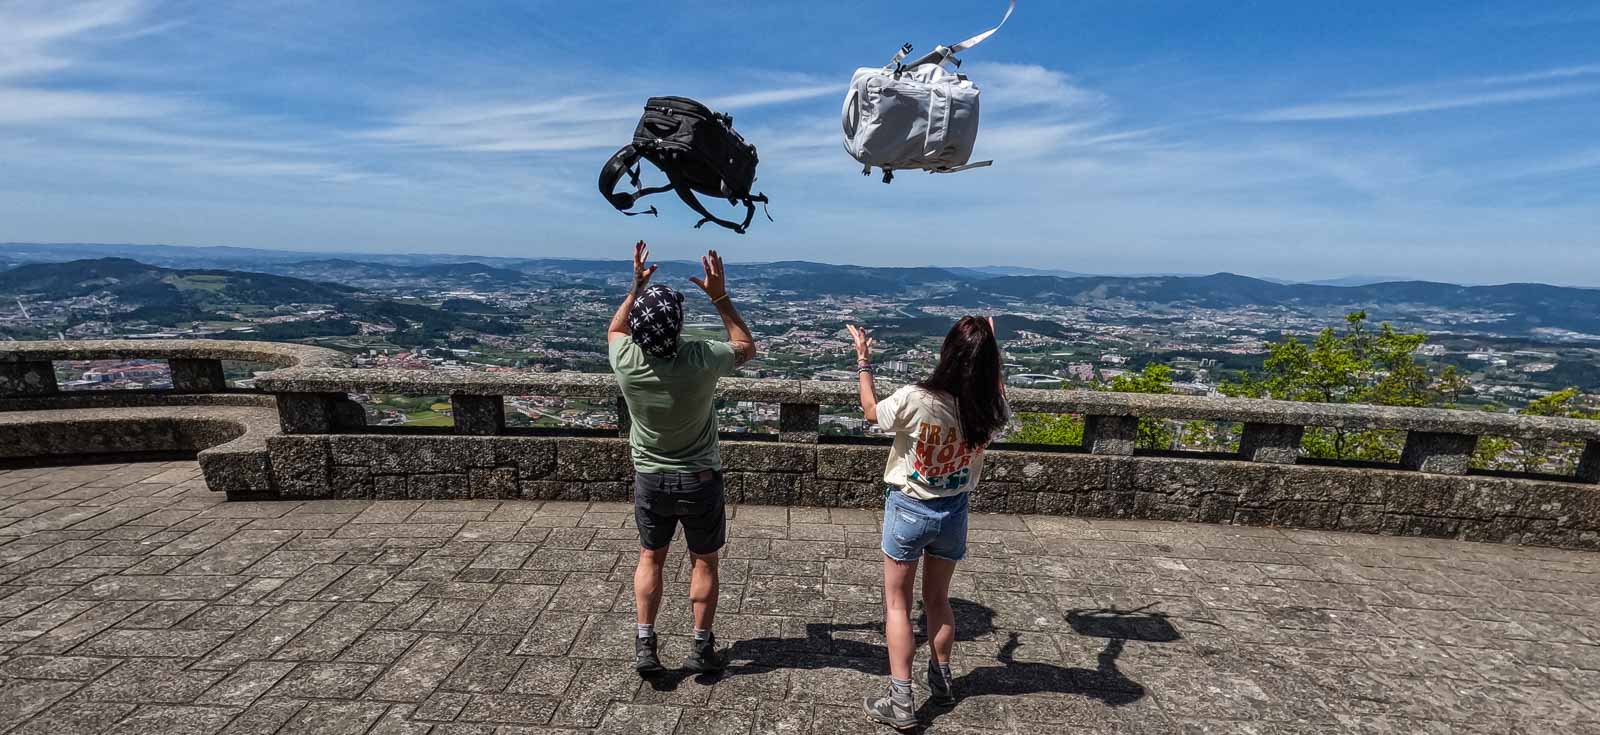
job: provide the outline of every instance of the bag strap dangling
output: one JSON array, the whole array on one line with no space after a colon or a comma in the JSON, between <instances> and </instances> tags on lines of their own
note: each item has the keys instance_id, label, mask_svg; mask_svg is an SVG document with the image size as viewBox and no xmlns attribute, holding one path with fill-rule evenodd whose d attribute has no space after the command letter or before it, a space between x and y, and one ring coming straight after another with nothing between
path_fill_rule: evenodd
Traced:
<instances>
[{"instance_id":1,"label":"bag strap dangling","mask_svg":"<svg viewBox=\"0 0 1600 735\"><path fill-rule=\"evenodd\" d=\"M699 200L695 193L683 181L673 170L665 170L672 183L672 188L686 205L703 217L694 227L698 229L709 222L734 231L739 234L744 234L754 215L754 197L745 197L743 201L747 209L746 217L741 225L711 214Z\"/></svg>"},{"instance_id":2,"label":"bag strap dangling","mask_svg":"<svg viewBox=\"0 0 1600 735\"><path fill-rule=\"evenodd\" d=\"M638 200L651 195L671 190L672 186L640 188L640 164L641 156L633 145L627 145L618 150L607 162L600 173L598 184L601 193L614 208L628 216L648 215L659 216L653 205L649 210L638 212L627 211L635 206ZM635 190L631 193L614 191L624 175L626 174Z\"/></svg>"},{"instance_id":3,"label":"bag strap dangling","mask_svg":"<svg viewBox=\"0 0 1600 735\"><path fill-rule=\"evenodd\" d=\"M959 67L961 62L954 55L977 46L989 38L1000 29L1011 16L1016 8L1016 0L1010 0L1007 10L999 24L992 28L964 40L952 46L939 46L933 51L907 64L902 68L910 68L926 64L942 64L948 61Z\"/></svg>"},{"instance_id":4,"label":"bag strap dangling","mask_svg":"<svg viewBox=\"0 0 1600 735\"><path fill-rule=\"evenodd\" d=\"M1012 15L1016 7L1016 0L1010 0L1008 8L1001 21L994 27L967 39L949 48L950 54L959 53L977 46L997 32Z\"/></svg>"}]
</instances>

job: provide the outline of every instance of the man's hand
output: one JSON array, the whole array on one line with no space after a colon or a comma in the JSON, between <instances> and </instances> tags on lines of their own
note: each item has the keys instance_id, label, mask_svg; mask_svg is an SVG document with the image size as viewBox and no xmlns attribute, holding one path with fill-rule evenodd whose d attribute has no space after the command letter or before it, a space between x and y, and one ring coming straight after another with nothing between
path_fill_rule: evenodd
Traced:
<instances>
[{"instance_id":1,"label":"man's hand","mask_svg":"<svg viewBox=\"0 0 1600 735\"><path fill-rule=\"evenodd\" d=\"M726 295L726 290L723 260L715 250L710 250L707 255L702 257L702 263L705 275L704 279L692 277L689 280L699 287L715 302Z\"/></svg>"},{"instance_id":2,"label":"man's hand","mask_svg":"<svg viewBox=\"0 0 1600 735\"><path fill-rule=\"evenodd\" d=\"M702 257L702 265L704 269L704 278L689 278L692 282L706 293L722 318L729 335L728 344L734 349L736 366L742 365L756 356L756 344L753 334L738 313L726 291L723 260L715 250L709 250L706 256Z\"/></svg>"},{"instance_id":3,"label":"man's hand","mask_svg":"<svg viewBox=\"0 0 1600 735\"><path fill-rule=\"evenodd\" d=\"M636 243L633 264L633 281L632 292L636 294L642 292L657 269L657 264L646 265L649 258L648 245L642 240Z\"/></svg>"},{"instance_id":4,"label":"man's hand","mask_svg":"<svg viewBox=\"0 0 1600 735\"><path fill-rule=\"evenodd\" d=\"M633 283L614 315L607 329L607 339L608 343L620 337L628 337L631 333L628 319L635 299L647 285L657 268L654 264L646 266L649 256L648 247L643 240L636 243L633 264Z\"/></svg>"},{"instance_id":5,"label":"man's hand","mask_svg":"<svg viewBox=\"0 0 1600 735\"><path fill-rule=\"evenodd\" d=\"M847 324L847 328L852 338L858 358L858 362L864 363L870 361L872 347L875 346L875 339L871 338L866 328Z\"/></svg>"}]
</instances>

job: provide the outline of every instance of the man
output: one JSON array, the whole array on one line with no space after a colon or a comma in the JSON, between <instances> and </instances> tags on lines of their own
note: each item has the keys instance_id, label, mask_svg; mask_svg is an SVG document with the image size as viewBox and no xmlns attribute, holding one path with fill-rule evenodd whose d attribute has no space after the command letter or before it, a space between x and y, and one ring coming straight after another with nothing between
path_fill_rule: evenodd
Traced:
<instances>
[{"instance_id":1,"label":"man","mask_svg":"<svg viewBox=\"0 0 1600 735\"><path fill-rule=\"evenodd\" d=\"M609 360L631 416L630 445L635 472L634 489L635 513L641 548L634 578L637 621L635 669L645 678L663 672L654 625L661 603L665 559L677 526L681 523L692 562L691 599L693 611L694 642L683 668L694 673L715 673L726 667L724 656L716 650L712 629L718 600L718 553L726 541L725 509L714 395L718 378L731 375L756 354L755 340L726 292L722 259L713 249L702 260L704 279L689 279L705 292L721 316L729 335L728 341L681 341L683 295L667 286L648 284L658 267L648 263L648 248L642 240L635 245L633 285L608 326Z\"/></svg>"}]
</instances>

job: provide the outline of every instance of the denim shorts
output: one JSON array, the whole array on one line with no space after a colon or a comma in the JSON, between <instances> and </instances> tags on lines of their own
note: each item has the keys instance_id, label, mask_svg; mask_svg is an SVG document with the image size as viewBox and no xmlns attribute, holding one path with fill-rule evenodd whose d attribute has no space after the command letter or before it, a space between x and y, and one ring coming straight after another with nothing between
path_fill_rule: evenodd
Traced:
<instances>
[{"instance_id":1,"label":"denim shorts","mask_svg":"<svg viewBox=\"0 0 1600 735\"><path fill-rule=\"evenodd\" d=\"M890 487L885 503L881 550L889 557L897 561L908 562L918 561L925 550L931 556L951 561L960 561L965 557L968 522L968 493L930 500L919 500L911 497L899 489Z\"/></svg>"}]
</instances>

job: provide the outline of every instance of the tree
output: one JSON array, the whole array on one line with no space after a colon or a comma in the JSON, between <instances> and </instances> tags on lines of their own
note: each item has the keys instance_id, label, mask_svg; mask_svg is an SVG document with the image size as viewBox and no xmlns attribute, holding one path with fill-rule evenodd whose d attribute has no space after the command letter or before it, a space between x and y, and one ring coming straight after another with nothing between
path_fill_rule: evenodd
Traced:
<instances>
[{"instance_id":1,"label":"tree","mask_svg":"<svg viewBox=\"0 0 1600 735\"><path fill-rule=\"evenodd\" d=\"M1415 351L1428 340L1425 333L1400 333L1384 322L1376 333L1368 329L1366 311L1348 313L1342 333L1330 327L1323 330L1309 346L1291 335L1269 346L1269 355L1263 364L1263 375L1247 375L1238 382L1224 384L1221 389L1227 395L1331 403L1364 403L1395 406L1423 406L1431 402L1433 381L1426 368L1415 360ZM1403 431L1353 431L1308 426L1303 446L1309 456L1325 458L1397 461L1404 444Z\"/></svg>"},{"instance_id":2,"label":"tree","mask_svg":"<svg viewBox=\"0 0 1600 735\"><path fill-rule=\"evenodd\" d=\"M1531 473L1566 474L1572 472L1582 449L1581 443L1551 439L1535 439L1513 440L1502 437L1481 437L1474 458L1474 466L1481 469L1507 470ZM1570 387L1534 400L1521 411L1522 415L1565 418L1600 419L1600 412L1590 411L1580 405L1582 394L1576 387Z\"/></svg>"},{"instance_id":3,"label":"tree","mask_svg":"<svg viewBox=\"0 0 1600 735\"><path fill-rule=\"evenodd\" d=\"M1326 328L1308 343L1290 335L1267 345L1269 353L1259 373L1248 373L1219 387L1225 395L1329 403L1362 403L1392 406L1456 406L1472 386L1453 364L1434 373L1416 359L1416 351L1427 342L1427 334L1400 332L1386 322L1371 330L1366 312L1358 310L1345 316L1343 329ZM1551 440L1517 442L1501 437L1484 436L1479 441L1473 464L1475 468L1561 474L1571 473L1582 449L1577 443ZM1309 457L1389 462L1399 461L1407 434L1398 430L1356 431L1323 427L1306 427L1302 448ZM1237 446L1237 436L1219 422L1140 419L1137 447L1151 449ZM1053 414L1021 414L1021 429L1010 438L1014 442L1076 445L1082 443L1084 424L1078 417ZM1600 419L1600 411L1585 407L1585 398L1576 387L1538 398L1522 410L1523 415ZM1122 392L1172 393L1172 369L1162 364L1149 364L1139 373L1127 373L1092 389ZM1480 410L1501 411L1503 406L1487 405Z\"/></svg>"},{"instance_id":4,"label":"tree","mask_svg":"<svg viewBox=\"0 0 1600 735\"><path fill-rule=\"evenodd\" d=\"M1013 443L1074 446L1083 444L1084 423L1081 418L1068 414L1032 413L1018 414L1019 428L1006 440Z\"/></svg>"},{"instance_id":5,"label":"tree","mask_svg":"<svg viewBox=\"0 0 1600 735\"><path fill-rule=\"evenodd\" d=\"M1113 392L1130 393L1172 394L1173 371L1170 367L1162 364L1151 363L1146 365L1140 372L1115 376L1108 389ZM1165 420L1140 418L1135 446L1146 449L1169 449L1175 446L1176 435Z\"/></svg>"},{"instance_id":6,"label":"tree","mask_svg":"<svg viewBox=\"0 0 1600 735\"><path fill-rule=\"evenodd\" d=\"M1012 442L1029 444L1082 445L1084 436L1084 423L1081 418L1066 414L1024 413L1019 415L1020 428L1007 439ZM1110 382L1096 384L1092 389L1129 393L1172 393L1173 370L1166 365L1148 364L1140 372L1120 375ZM1140 448L1163 449L1170 448L1174 442L1174 432L1160 419L1141 419L1136 443Z\"/></svg>"},{"instance_id":7,"label":"tree","mask_svg":"<svg viewBox=\"0 0 1600 735\"><path fill-rule=\"evenodd\" d=\"M1460 373L1455 365L1447 365L1439 374L1434 386L1434 390L1444 402L1445 406L1453 408L1458 404L1462 395L1471 389L1470 385Z\"/></svg>"}]
</instances>

